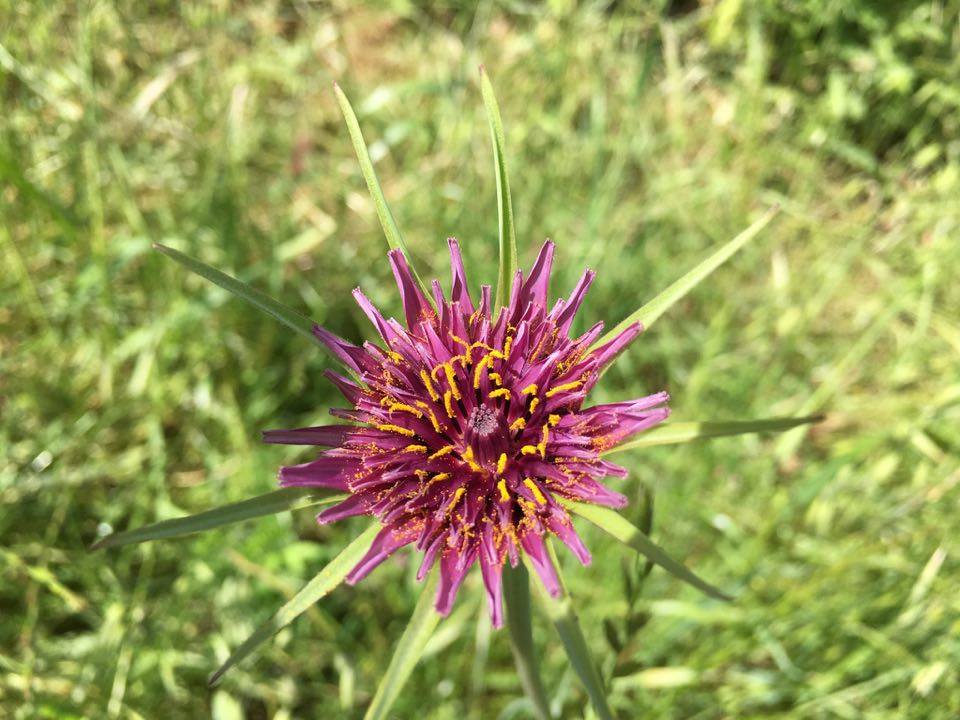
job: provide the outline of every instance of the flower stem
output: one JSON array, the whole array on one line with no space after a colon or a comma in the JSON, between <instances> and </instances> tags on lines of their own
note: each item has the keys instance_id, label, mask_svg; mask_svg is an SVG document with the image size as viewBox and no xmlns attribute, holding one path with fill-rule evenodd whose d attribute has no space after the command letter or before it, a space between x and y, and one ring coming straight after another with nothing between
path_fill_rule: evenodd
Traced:
<instances>
[{"instance_id":1,"label":"flower stem","mask_svg":"<svg viewBox=\"0 0 960 720\"><path fill-rule=\"evenodd\" d=\"M514 568L506 564L503 571L503 589L506 608L506 620L510 638L513 656L521 684L532 705L533 712L537 720L550 720L550 713L545 691L539 672L537 658L533 644L529 579L527 569L521 564Z\"/></svg>"}]
</instances>

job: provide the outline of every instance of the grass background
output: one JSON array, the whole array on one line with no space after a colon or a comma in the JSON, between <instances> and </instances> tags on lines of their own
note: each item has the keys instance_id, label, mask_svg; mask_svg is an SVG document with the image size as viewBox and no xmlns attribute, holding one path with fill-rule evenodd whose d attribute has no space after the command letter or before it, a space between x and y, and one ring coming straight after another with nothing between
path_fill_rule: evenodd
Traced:
<instances>
[{"instance_id":1,"label":"grass background","mask_svg":"<svg viewBox=\"0 0 960 720\"><path fill-rule=\"evenodd\" d=\"M956 510L960 479L960 242L960 35L957 2L719 0L696 2L525 3L177 2L0 2L0 715L15 718L360 718L416 599L409 555L387 564L357 588L341 587L210 692L204 679L235 646L343 546L360 525L316 528L309 511L231 527L196 538L91 554L84 549L100 535L268 491L277 466L299 451L259 445L258 430L322 421L334 394L320 376L326 360L315 348L152 251L150 242L167 242L263 289L351 339L371 336L348 291L358 284L385 310L399 312L382 238L329 86L338 79L356 106L388 198L418 262L447 281L444 237L460 237L474 285L495 270L496 206L488 135L475 69L483 61L492 75L504 117L523 265L546 235L559 243L555 292L570 286L586 264L599 272L581 323L622 318L776 201L785 209L763 237L674 308L606 376L598 401L669 388L676 420L744 418L823 411L828 420L811 431L634 452L624 491L640 499L642 484L655 491L654 537L738 598L721 606L656 570L646 580L613 542L584 527L596 561L584 570L565 560L587 634L622 718L952 718L960 707ZM490 633L474 576L394 708L395 718L528 718L503 633ZM544 673L558 717L582 717L584 700L551 627L537 621Z\"/></svg>"}]
</instances>

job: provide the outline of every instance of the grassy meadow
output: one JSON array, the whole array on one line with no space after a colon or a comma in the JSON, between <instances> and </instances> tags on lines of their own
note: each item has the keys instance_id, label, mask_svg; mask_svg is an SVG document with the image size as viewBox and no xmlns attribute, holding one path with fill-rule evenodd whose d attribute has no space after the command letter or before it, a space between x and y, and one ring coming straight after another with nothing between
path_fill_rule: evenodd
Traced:
<instances>
[{"instance_id":1,"label":"grassy meadow","mask_svg":"<svg viewBox=\"0 0 960 720\"><path fill-rule=\"evenodd\" d=\"M548 236L558 243L553 293L567 292L587 265L599 273L578 325L619 321L777 202L783 210L761 236L671 310L607 373L593 399L607 401L669 389L674 420L723 420L824 413L824 423L777 436L750 436L633 451L619 458L633 473L613 486L635 499L625 514L639 523L652 490L654 539L737 599L728 605L705 597L657 568L649 575L611 539L584 525L594 564L562 563L619 718L735 718L948 719L960 713L960 548L957 531L960 455L960 4L953 0L896 3L744 0L632 2L320 3L297 0L179 2L0 0L0 716L12 718L360 718L418 597L413 554L402 552L356 587L341 586L210 690L206 676L365 526L360 520L319 528L310 510L277 515L189 538L90 553L86 548L103 535L269 491L278 467L311 451L260 444L260 429L323 423L337 396L320 374L329 363L316 347L150 249L160 241L229 272L354 341L374 335L349 293L357 285L391 315L401 312L383 238L330 86L337 80L354 103L388 200L417 262L448 284L447 235L460 238L472 284L493 280L497 259L496 183L476 66L486 64L503 112L522 266ZM490 631L478 573L472 575L393 709L396 719L479 720L532 717L516 676L505 631ZM584 718L586 700L550 623L537 616L534 632L555 717Z\"/></svg>"}]
</instances>

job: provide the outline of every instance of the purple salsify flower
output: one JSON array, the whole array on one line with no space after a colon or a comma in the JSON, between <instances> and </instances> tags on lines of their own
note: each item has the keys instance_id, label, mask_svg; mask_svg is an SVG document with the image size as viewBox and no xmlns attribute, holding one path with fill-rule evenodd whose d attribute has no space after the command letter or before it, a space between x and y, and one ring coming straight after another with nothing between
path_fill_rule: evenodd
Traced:
<instances>
[{"instance_id":1,"label":"purple salsify flower","mask_svg":"<svg viewBox=\"0 0 960 720\"><path fill-rule=\"evenodd\" d=\"M493 317L490 286L483 286L478 307L471 299L458 244L451 238L452 286L449 302L435 279L431 285L434 306L417 285L401 251L388 254L402 297L407 326L383 317L358 288L353 295L378 332L384 347L367 342L360 348L316 325L316 336L358 377L362 384L331 371L326 373L354 408L330 413L353 424L264 432L266 442L331 447L312 462L280 469L282 486L315 486L348 492L350 497L318 515L318 522L327 523L357 515L375 515L383 526L368 552L346 579L356 584L397 549L412 543L424 554L417 578L421 580L438 561L441 573L435 609L446 615L469 569L479 560L494 627L502 626L501 574L505 561L515 566L524 552L550 594L561 593L559 580L543 538L552 532L586 565L591 559L558 497L620 508L628 499L600 484L603 477L626 477L626 469L602 459L600 453L667 418L667 392L634 400L582 408L585 399L605 366L643 330L636 322L608 343L590 351L603 328L600 322L578 338L569 338L569 329L595 274L587 270L569 297L547 310L547 293L555 245L546 241L526 280L518 270L509 303Z\"/></svg>"}]
</instances>

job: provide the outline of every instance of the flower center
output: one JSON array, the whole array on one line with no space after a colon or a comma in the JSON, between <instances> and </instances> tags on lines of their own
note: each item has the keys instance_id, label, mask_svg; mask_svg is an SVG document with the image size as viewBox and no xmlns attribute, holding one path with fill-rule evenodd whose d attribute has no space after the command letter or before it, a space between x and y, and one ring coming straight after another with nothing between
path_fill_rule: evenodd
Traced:
<instances>
[{"instance_id":1,"label":"flower center","mask_svg":"<svg viewBox=\"0 0 960 720\"><path fill-rule=\"evenodd\" d=\"M489 408L485 405L481 405L473 409L468 421L468 426L477 437L484 438L492 434L498 427L497 415Z\"/></svg>"}]
</instances>

